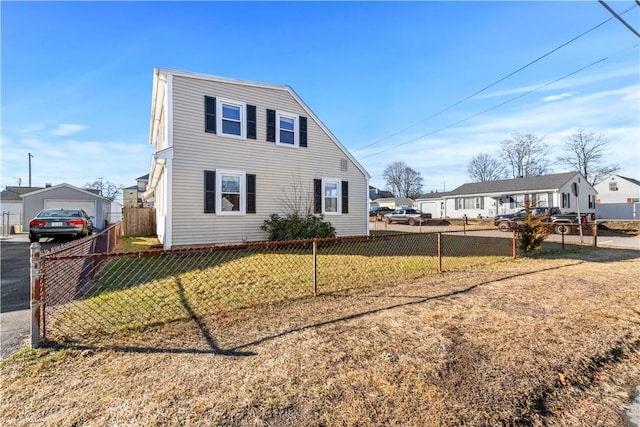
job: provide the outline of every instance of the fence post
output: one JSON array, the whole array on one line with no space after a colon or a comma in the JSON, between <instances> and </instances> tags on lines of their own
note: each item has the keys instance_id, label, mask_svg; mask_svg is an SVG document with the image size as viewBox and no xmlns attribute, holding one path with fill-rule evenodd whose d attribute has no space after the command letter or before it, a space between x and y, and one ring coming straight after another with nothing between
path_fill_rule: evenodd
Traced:
<instances>
[{"instance_id":1,"label":"fence post","mask_svg":"<svg viewBox=\"0 0 640 427\"><path fill-rule=\"evenodd\" d=\"M317 242L315 238L314 237L312 247L313 269L313 295L317 297Z\"/></svg>"},{"instance_id":2,"label":"fence post","mask_svg":"<svg viewBox=\"0 0 640 427\"><path fill-rule=\"evenodd\" d=\"M598 247L598 224L594 222L593 225L593 247L596 248Z\"/></svg>"},{"instance_id":3,"label":"fence post","mask_svg":"<svg viewBox=\"0 0 640 427\"><path fill-rule=\"evenodd\" d=\"M30 340L32 348L38 348L45 337L44 320L41 329L41 321L44 308L44 303L41 299L42 260L41 253L41 248L40 244L36 242L31 244L30 249L30 292L31 296L30 301L31 323Z\"/></svg>"},{"instance_id":4,"label":"fence post","mask_svg":"<svg viewBox=\"0 0 640 427\"><path fill-rule=\"evenodd\" d=\"M438 272L442 274L442 233L438 231L437 236L437 246L438 266Z\"/></svg>"},{"instance_id":5,"label":"fence post","mask_svg":"<svg viewBox=\"0 0 640 427\"><path fill-rule=\"evenodd\" d=\"M512 241L512 258L515 259L517 258L517 231L514 227Z\"/></svg>"}]
</instances>

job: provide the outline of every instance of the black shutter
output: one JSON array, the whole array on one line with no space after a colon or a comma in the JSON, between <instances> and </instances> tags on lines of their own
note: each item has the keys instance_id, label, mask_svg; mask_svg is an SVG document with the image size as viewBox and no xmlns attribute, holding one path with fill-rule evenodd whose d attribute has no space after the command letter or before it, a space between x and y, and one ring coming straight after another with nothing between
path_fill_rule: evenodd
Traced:
<instances>
[{"instance_id":1,"label":"black shutter","mask_svg":"<svg viewBox=\"0 0 640 427\"><path fill-rule=\"evenodd\" d=\"M205 171L205 206L204 213L215 213L215 201L216 197L215 193L216 183L216 171Z\"/></svg>"},{"instance_id":2,"label":"black shutter","mask_svg":"<svg viewBox=\"0 0 640 427\"><path fill-rule=\"evenodd\" d=\"M302 147L307 147L307 118L303 116L299 116L299 146Z\"/></svg>"},{"instance_id":3,"label":"black shutter","mask_svg":"<svg viewBox=\"0 0 640 427\"><path fill-rule=\"evenodd\" d=\"M267 125L266 129L267 133L266 140L270 142L276 142L276 111L274 110L267 109L267 113L266 115L267 121Z\"/></svg>"},{"instance_id":4,"label":"black shutter","mask_svg":"<svg viewBox=\"0 0 640 427\"><path fill-rule=\"evenodd\" d=\"M205 132L216 133L216 98L214 97L205 96Z\"/></svg>"},{"instance_id":5,"label":"black shutter","mask_svg":"<svg viewBox=\"0 0 640 427\"><path fill-rule=\"evenodd\" d=\"M256 214L256 174L247 174L246 177L246 213Z\"/></svg>"},{"instance_id":6,"label":"black shutter","mask_svg":"<svg viewBox=\"0 0 640 427\"><path fill-rule=\"evenodd\" d=\"M342 209L342 213L344 214L348 214L349 210L348 205L348 181L342 181L341 184L341 189Z\"/></svg>"},{"instance_id":7,"label":"black shutter","mask_svg":"<svg viewBox=\"0 0 640 427\"><path fill-rule=\"evenodd\" d=\"M256 130L257 132L256 123L256 106L252 105L246 105L247 123L247 139L256 139Z\"/></svg>"},{"instance_id":8,"label":"black shutter","mask_svg":"<svg viewBox=\"0 0 640 427\"><path fill-rule=\"evenodd\" d=\"M322 180L320 179L314 179L314 213L322 213Z\"/></svg>"}]
</instances>

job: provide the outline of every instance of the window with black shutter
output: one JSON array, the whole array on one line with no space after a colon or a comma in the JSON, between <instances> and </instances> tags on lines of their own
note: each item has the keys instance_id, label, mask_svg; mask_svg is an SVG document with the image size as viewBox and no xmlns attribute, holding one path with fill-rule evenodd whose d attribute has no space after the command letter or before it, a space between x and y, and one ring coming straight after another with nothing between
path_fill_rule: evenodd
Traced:
<instances>
[{"instance_id":1,"label":"window with black shutter","mask_svg":"<svg viewBox=\"0 0 640 427\"><path fill-rule=\"evenodd\" d=\"M246 174L246 213L256 214L256 174Z\"/></svg>"},{"instance_id":2,"label":"window with black shutter","mask_svg":"<svg viewBox=\"0 0 640 427\"><path fill-rule=\"evenodd\" d=\"M204 171L205 191L205 196L204 194L205 202L205 206L204 213L215 213L215 207L216 205L215 201L216 197L215 191L216 185L216 171Z\"/></svg>"},{"instance_id":3,"label":"window with black shutter","mask_svg":"<svg viewBox=\"0 0 640 427\"><path fill-rule=\"evenodd\" d=\"M314 179L314 213L322 213L322 180L320 179Z\"/></svg>"},{"instance_id":4,"label":"window with black shutter","mask_svg":"<svg viewBox=\"0 0 640 427\"><path fill-rule=\"evenodd\" d=\"M341 209L343 214L347 214L349 210L348 207L348 181L342 181L341 184L341 200L342 198Z\"/></svg>"},{"instance_id":5,"label":"window with black shutter","mask_svg":"<svg viewBox=\"0 0 640 427\"><path fill-rule=\"evenodd\" d=\"M205 132L216 133L216 97L204 96L205 104Z\"/></svg>"},{"instance_id":6,"label":"window with black shutter","mask_svg":"<svg viewBox=\"0 0 640 427\"><path fill-rule=\"evenodd\" d=\"M307 118L303 116L299 116L299 146L302 147L306 147L308 146L307 139Z\"/></svg>"},{"instance_id":7,"label":"window with black shutter","mask_svg":"<svg viewBox=\"0 0 640 427\"><path fill-rule=\"evenodd\" d=\"M276 142L276 110L267 109L266 114L266 140L269 142Z\"/></svg>"},{"instance_id":8,"label":"window with black shutter","mask_svg":"<svg viewBox=\"0 0 640 427\"><path fill-rule=\"evenodd\" d=\"M246 111L247 121L247 139L256 139L257 124L256 121L256 106L252 105L246 105L247 113Z\"/></svg>"}]
</instances>

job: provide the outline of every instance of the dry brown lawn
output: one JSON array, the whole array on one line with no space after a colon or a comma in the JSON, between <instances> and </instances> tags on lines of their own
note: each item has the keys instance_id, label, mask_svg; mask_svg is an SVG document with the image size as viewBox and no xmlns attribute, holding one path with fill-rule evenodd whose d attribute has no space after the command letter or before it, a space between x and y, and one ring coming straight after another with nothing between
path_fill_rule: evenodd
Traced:
<instances>
[{"instance_id":1,"label":"dry brown lawn","mask_svg":"<svg viewBox=\"0 0 640 427\"><path fill-rule=\"evenodd\" d=\"M424 426L477 425L527 425L624 426L623 416L633 386L640 382L640 252L585 248L574 254L522 259L445 274L380 289L337 294L232 312L213 318L196 318L189 322L176 322L94 346L21 351L1 364L2 425L121 426L137 425L344 426L393 425Z\"/></svg>"}]
</instances>

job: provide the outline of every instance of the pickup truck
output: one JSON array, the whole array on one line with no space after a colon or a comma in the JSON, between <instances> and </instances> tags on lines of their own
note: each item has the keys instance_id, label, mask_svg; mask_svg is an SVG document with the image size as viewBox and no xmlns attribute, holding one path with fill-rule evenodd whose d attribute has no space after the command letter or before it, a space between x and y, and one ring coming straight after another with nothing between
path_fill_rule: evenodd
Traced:
<instances>
[{"instance_id":1,"label":"pickup truck","mask_svg":"<svg viewBox=\"0 0 640 427\"><path fill-rule=\"evenodd\" d=\"M574 227L563 225L566 224L578 224L578 217L577 213L572 213L562 214L559 208L555 207L550 208L542 207L530 209L531 214L536 217L541 216L545 217L545 222L554 224L554 231L559 234L568 234ZM494 225L504 232L509 231L518 226L524 223L526 215L526 208L512 214L507 214L499 215L494 218ZM588 221L589 214L581 214L581 223L586 224Z\"/></svg>"},{"instance_id":2,"label":"pickup truck","mask_svg":"<svg viewBox=\"0 0 640 427\"><path fill-rule=\"evenodd\" d=\"M387 224L390 224L395 222L400 223L406 223L411 226L423 223L432 218L432 215L429 213L424 213L418 210L414 209L406 208L397 209L390 213L384 215L384 219Z\"/></svg>"}]
</instances>

